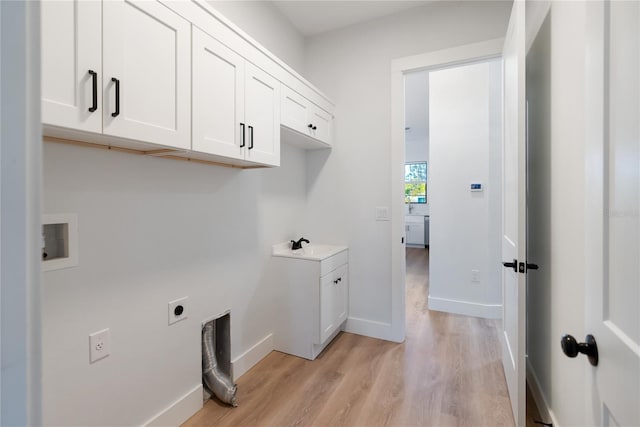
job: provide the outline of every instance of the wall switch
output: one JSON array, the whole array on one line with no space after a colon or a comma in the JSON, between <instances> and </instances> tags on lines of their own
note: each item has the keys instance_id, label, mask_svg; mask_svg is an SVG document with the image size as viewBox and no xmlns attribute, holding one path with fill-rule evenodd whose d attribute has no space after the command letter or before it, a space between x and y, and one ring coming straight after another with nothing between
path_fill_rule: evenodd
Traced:
<instances>
[{"instance_id":1,"label":"wall switch","mask_svg":"<svg viewBox=\"0 0 640 427\"><path fill-rule=\"evenodd\" d=\"M90 363L93 363L106 357L110 355L110 330L107 328L89 335L90 355Z\"/></svg>"},{"instance_id":2,"label":"wall switch","mask_svg":"<svg viewBox=\"0 0 640 427\"><path fill-rule=\"evenodd\" d=\"M187 309L188 297L184 297L179 299L172 301L168 303L168 324L171 325L188 317L188 311Z\"/></svg>"},{"instance_id":3,"label":"wall switch","mask_svg":"<svg viewBox=\"0 0 640 427\"><path fill-rule=\"evenodd\" d=\"M375 210L376 220L379 221L389 221L390 219L389 208L387 207L376 207Z\"/></svg>"},{"instance_id":4,"label":"wall switch","mask_svg":"<svg viewBox=\"0 0 640 427\"><path fill-rule=\"evenodd\" d=\"M471 281L474 282L480 282L480 270L474 270L476 269L472 270L471 271Z\"/></svg>"}]
</instances>

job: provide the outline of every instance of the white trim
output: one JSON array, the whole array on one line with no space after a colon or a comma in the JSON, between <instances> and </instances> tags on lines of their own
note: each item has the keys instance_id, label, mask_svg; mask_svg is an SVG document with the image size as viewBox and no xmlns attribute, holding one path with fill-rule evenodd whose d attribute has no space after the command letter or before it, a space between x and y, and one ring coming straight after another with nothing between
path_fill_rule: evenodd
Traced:
<instances>
[{"instance_id":1,"label":"white trim","mask_svg":"<svg viewBox=\"0 0 640 427\"><path fill-rule=\"evenodd\" d=\"M12 327L3 327L0 333L2 367L0 375L1 399L0 425L42 425L41 384L42 380L41 321L41 274L40 269L42 144L40 112L41 108L40 81L40 1L14 2L0 2L0 62L2 79L0 83L0 146L1 156L0 179L3 184L0 196L0 222L2 230L0 284L0 310L3 324Z\"/></svg>"},{"instance_id":2,"label":"white trim","mask_svg":"<svg viewBox=\"0 0 640 427\"><path fill-rule=\"evenodd\" d=\"M345 332L391 341L400 342L396 340L392 332L392 325L389 323L375 321L353 317L348 317L345 327Z\"/></svg>"},{"instance_id":3,"label":"white trim","mask_svg":"<svg viewBox=\"0 0 640 427\"><path fill-rule=\"evenodd\" d=\"M266 336L261 340L243 353L231 361L234 380L235 381L270 353L270 352L274 350L274 340L272 332Z\"/></svg>"},{"instance_id":4,"label":"white trim","mask_svg":"<svg viewBox=\"0 0 640 427\"><path fill-rule=\"evenodd\" d=\"M391 151L391 174L390 178L391 186L391 288L391 325L390 340L398 342L403 342L405 335L405 246L401 241L405 237L404 222L404 164L405 160L404 125L404 74L409 72L455 65L501 56L504 39L500 38L461 46L392 60L391 65L391 134L392 138Z\"/></svg>"},{"instance_id":5,"label":"white trim","mask_svg":"<svg viewBox=\"0 0 640 427\"><path fill-rule=\"evenodd\" d=\"M143 424L145 427L156 426L179 426L200 410L203 406L203 388L202 384L198 384L190 391L181 397L168 407L148 421Z\"/></svg>"},{"instance_id":6,"label":"white trim","mask_svg":"<svg viewBox=\"0 0 640 427\"><path fill-rule=\"evenodd\" d=\"M485 304L441 298L429 296L428 299L428 306L430 310L433 310L462 315L491 319L500 319L502 316L502 304Z\"/></svg>"},{"instance_id":7,"label":"white trim","mask_svg":"<svg viewBox=\"0 0 640 427\"><path fill-rule=\"evenodd\" d=\"M551 422L554 427L561 427L550 408L545 397L537 377L528 357L527 358L526 366L527 380L534 401L537 407L543 422L547 423Z\"/></svg>"}]
</instances>

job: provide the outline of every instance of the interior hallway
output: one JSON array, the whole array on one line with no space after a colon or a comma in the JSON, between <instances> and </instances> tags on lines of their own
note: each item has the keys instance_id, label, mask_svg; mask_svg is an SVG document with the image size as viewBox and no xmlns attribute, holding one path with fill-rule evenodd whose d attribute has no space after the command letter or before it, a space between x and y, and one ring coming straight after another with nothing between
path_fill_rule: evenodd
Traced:
<instances>
[{"instance_id":1,"label":"interior hallway","mask_svg":"<svg viewBox=\"0 0 640 427\"><path fill-rule=\"evenodd\" d=\"M500 356L500 348L495 321L428 311L427 306L428 284L428 250L407 248L407 334L405 343L398 344L342 332L314 362L274 351L238 380L238 408L230 408L215 401L208 401L203 409L186 422L184 426L235 426L239 425L286 426L292 425L305 426L337 425L352 426L449 426L512 426L513 422Z\"/></svg>"}]
</instances>

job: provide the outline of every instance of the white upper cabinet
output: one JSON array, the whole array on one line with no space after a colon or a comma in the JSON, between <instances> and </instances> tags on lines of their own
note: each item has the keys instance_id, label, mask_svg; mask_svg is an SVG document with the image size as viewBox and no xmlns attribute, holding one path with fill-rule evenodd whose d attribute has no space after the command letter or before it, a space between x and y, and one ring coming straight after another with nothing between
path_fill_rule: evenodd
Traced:
<instances>
[{"instance_id":1,"label":"white upper cabinet","mask_svg":"<svg viewBox=\"0 0 640 427\"><path fill-rule=\"evenodd\" d=\"M245 118L247 126L247 144L246 159L251 161L274 166L279 166L280 162L280 82L255 66L247 62L245 68Z\"/></svg>"},{"instance_id":2,"label":"white upper cabinet","mask_svg":"<svg viewBox=\"0 0 640 427\"><path fill-rule=\"evenodd\" d=\"M280 157L280 82L245 60L237 54L198 28L193 27L193 138L192 151L272 166L279 166Z\"/></svg>"},{"instance_id":3,"label":"white upper cabinet","mask_svg":"<svg viewBox=\"0 0 640 427\"><path fill-rule=\"evenodd\" d=\"M193 134L192 149L198 152L223 156L235 159L244 159L246 143L246 125L244 121L244 68L245 60L222 44L194 26L192 41L193 54L192 59Z\"/></svg>"},{"instance_id":4,"label":"white upper cabinet","mask_svg":"<svg viewBox=\"0 0 640 427\"><path fill-rule=\"evenodd\" d=\"M104 95L103 133L110 135L185 149L190 148L190 117L190 23L159 3L147 1L110 0L103 2L103 75L102 84Z\"/></svg>"},{"instance_id":5,"label":"white upper cabinet","mask_svg":"<svg viewBox=\"0 0 640 427\"><path fill-rule=\"evenodd\" d=\"M44 1L41 8L42 34L42 121L47 124L94 132L102 132L102 101L100 80L102 75L101 24L101 13L102 7L100 2L74 0L76 1Z\"/></svg>"},{"instance_id":6,"label":"white upper cabinet","mask_svg":"<svg viewBox=\"0 0 640 427\"><path fill-rule=\"evenodd\" d=\"M299 133L322 142L330 146L331 142L331 132L332 118L330 114L315 105L307 99L283 84L281 97L282 119L282 125Z\"/></svg>"}]
</instances>

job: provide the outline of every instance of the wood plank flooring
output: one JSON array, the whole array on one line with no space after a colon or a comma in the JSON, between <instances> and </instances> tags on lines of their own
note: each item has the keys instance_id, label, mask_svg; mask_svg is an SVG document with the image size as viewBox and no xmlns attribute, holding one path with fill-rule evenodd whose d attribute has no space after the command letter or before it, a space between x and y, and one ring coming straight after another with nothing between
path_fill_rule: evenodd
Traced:
<instances>
[{"instance_id":1,"label":"wood plank flooring","mask_svg":"<svg viewBox=\"0 0 640 427\"><path fill-rule=\"evenodd\" d=\"M274 351L238 380L238 408L230 408L214 400L207 401L204 408L187 421L184 426L466 426L510 426L514 424L500 358L500 348L495 321L428 311L427 306L428 284L428 252L424 249L407 249L407 340L400 344L345 333L341 333L315 361L309 361Z\"/></svg>"}]
</instances>

